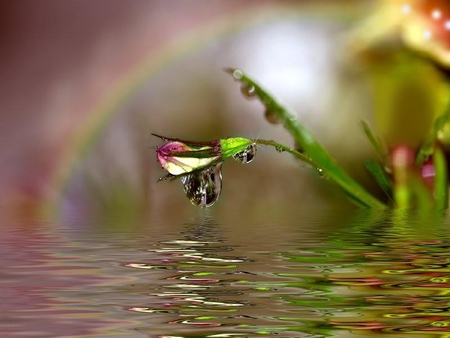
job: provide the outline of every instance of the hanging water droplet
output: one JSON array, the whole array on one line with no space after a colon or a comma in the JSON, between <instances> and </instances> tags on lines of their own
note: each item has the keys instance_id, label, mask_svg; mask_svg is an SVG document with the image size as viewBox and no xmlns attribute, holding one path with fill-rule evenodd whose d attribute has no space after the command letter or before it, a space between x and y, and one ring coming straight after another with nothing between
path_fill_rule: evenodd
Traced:
<instances>
[{"instance_id":1,"label":"hanging water droplet","mask_svg":"<svg viewBox=\"0 0 450 338\"><path fill-rule=\"evenodd\" d=\"M324 177L324 172L322 168L318 167L317 170L317 172L320 177Z\"/></svg>"},{"instance_id":2,"label":"hanging water droplet","mask_svg":"<svg viewBox=\"0 0 450 338\"><path fill-rule=\"evenodd\" d=\"M301 153L305 152L304 151L303 147L299 144L300 143L295 142L294 147L295 150Z\"/></svg>"},{"instance_id":3,"label":"hanging water droplet","mask_svg":"<svg viewBox=\"0 0 450 338\"><path fill-rule=\"evenodd\" d=\"M194 205L202 207L208 207L213 205L218 199L220 195L222 186L222 172L221 174L222 163L218 163L218 164L202 171L190 174L182 177L181 180L183 184L183 189L187 197L191 202Z\"/></svg>"},{"instance_id":4,"label":"hanging water droplet","mask_svg":"<svg viewBox=\"0 0 450 338\"><path fill-rule=\"evenodd\" d=\"M268 122L272 124L279 124L280 122L280 121L277 115L273 111L268 108L266 108L265 113L265 117Z\"/></svg>"},{"instance_id":5,"label":"hanging water droplet","mask_svg":"<svg viewBox=\"0 0 450 338\"><path fill-rule=\"evenodd\" d=\"M243 151L233 155L233 158L237 161L244 164L249 163L253 160L256 154L257 148L255 143L252 143Z\"/></svg>"},{"instance_id":6,"label":"hanging water droplet","mask_svg":"<svg viewBox=\"0 0 450 338\"><path fill-rule=\"evenodd\" d=\"M284 149L280 146L276 146L275 148L277 152L281 152L280 153L284 151Z\"/></svg>"},{"instance_id":7,"label":"hanging water droplet","mask_svg":"<svg viewBox=\"0 0 450 338\"><path fill-rule=\"evenodd\" d=\"M241 93L247 98L254 98L256 95L256 91L254 86L245 84L241 86Z\"/></svg>"}]
</instances>

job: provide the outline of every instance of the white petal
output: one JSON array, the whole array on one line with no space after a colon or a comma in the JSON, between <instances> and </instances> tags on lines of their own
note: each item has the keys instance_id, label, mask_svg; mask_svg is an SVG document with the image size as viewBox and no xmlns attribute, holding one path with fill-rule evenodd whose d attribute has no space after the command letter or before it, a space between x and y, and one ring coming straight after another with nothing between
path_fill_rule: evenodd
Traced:
<instances>
[{"instance_id":1,"label":"white petal","mask_svg":"<svg viewBox=\"0 0 450 338\"><path fill-rule=\"evenodd\" d=\"M170 162L167 162L165 168L170 174L175 175L179 175L192 172L193 171L207 166L215 160L217 159L217 157L205 158L200 158L178 157L173 157Z\"/></svg>"}]
</instances>

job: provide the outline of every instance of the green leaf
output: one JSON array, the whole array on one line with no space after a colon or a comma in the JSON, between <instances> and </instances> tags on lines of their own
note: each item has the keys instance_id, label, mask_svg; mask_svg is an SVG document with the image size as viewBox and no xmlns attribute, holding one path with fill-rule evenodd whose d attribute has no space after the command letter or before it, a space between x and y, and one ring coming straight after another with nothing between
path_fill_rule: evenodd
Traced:
<instances>
[{"instance_id":1,"label":"green leaf","mask_svg":"<svg viewBox=\"0 0 450 338\"><path fill-rule=\"evenodd\" d=\"M318 172L341 187L344 191L357 205L365 207L382 208L386 206L368 192L348 175L325 150L319 143L309 130L299 121L297 115L293 113L283 106L269 93L241 71L237 69L228 69L227 71L246 88L254 88L254 93L261 101L264 104L272 119L278 120L292 136L297 144L301 147L302 150L312 161L316 165Z\"/></svg>"},{"instance_id":2,"label":"green leaf","mask_svg":"<svg viewBox=\"0 0 450 338\"><path fill-rule=\"evenodd\" d=\"M365 161L364 162L366 168L374 178L377 182L380 187L387 196L391 199L392 199L392 182L390 178L380 163L370 159L369 159Z\"/></svg>"}]
</instances>

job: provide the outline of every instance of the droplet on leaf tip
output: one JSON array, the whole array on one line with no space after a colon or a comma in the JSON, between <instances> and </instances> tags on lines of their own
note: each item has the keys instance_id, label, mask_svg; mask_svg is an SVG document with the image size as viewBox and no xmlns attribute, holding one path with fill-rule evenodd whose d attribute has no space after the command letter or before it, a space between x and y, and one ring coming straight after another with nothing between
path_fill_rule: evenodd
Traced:
<instances>
[{"instance_id":1,"label":"droplet on leaf tip","mask_svg":"<svg viewBox=\"0 0 450 338\"><path fill-rule=\"evenodd\" d=\"M233 74L232 74L235 79L238 80L242 79L243 75L243 72L237 69L233 71Z\"/></svg>"}]
</instances>

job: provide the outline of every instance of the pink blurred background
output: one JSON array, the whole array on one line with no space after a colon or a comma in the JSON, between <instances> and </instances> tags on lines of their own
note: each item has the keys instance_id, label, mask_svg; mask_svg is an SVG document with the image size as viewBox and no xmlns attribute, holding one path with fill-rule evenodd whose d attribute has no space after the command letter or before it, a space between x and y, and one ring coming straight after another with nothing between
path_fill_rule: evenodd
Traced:
<instances>
[{"instance_id":1,"label":"pink blurred background","mask_svg":"<svg viewBox=\"0 0 450 338\"><path fill-rule=\"evenodd\" d=\"M407 121L420 121L420 95L411 96L409 91L402 91L408 103L390 101L404 85L434 102L436 70L428 65L417 73L410 72L397 83L388 55L402 44L396 35L386 41L370 34L389 32L390 17L383 12L368 30L361 23L388 3L395 5L394 21L402 15L403 1L335 0L286 1L272 0L116 0L14 1L0 1L0 95L2 106L0 117L0 202L2 206L1 259L5 314L0 327L8 333L44 335L52 331L56 334L103 334L110 325L130 325L134 313L124 320L121 302L110 298L130 296L145 300L150 290L145 283L140 295L133 287L124 292L123 285L141 281L154 284L151 277L124 271L125 262L143 262L149 260L149 249L156 240L186 239L190 231L207 227L223 252L227 240L238 248L232 255L250 256L267 251L269 258L276 251L286 251L291 240L313 245L316 231L330 234L334 245L341 241L335 236L338 227L348 227L353 214L342 208L336 212L323 206L350 206L341 191L286 154L262 147L253 162L246 166L230 161L224 164L224 185L221 197L211 210L197 210L184 196L179 181L155 183L165 173L157 163L152 146L160 144L150 133L195 140L207 140L229 136L260 137L292 145L292 140L282 127L268 124L263 117L264 109L258 101L244 99L238 85L222 69L229 66L242 68L293 109L324 145L355 178L373 189L361 161L374 154L359 127L361 118L372 122L375 96L367 72L393 81L379 91L393 94L384 102L388 118L395 109L407 108L400 127L387 118L388 127L408 133ZM402 241L406 243L417 236L425 238L431 233L428 221L417 226L412 222L414 236ZM356 44L367 63L358 63L351 49ZM96 237L82 229L107 229ZM35 216L43 211L60 217L51 219ZM367 234L371 242L378 235L379 231ZM431 3L448 6L444 0L427 1ZM427 5L424 10L428 16L434 7ZM270 276L263 257L264 275ZM359 244L350 254L362 252ZM375 54L368 46L377 45ZM154 238L154 234L164 234L163 238ZM109 284L113 290L99 288Z\"/></svg>"},{"instance_id":2,"label":"pink blurred background","mask_svg":"<svg viewBox=\"0 0 450 338\"><path fill-rule=\"evenodd\" d=\"M107 93L135 63L186 32L246 6L254 6L256 1L219 1L212 5L204 1L187 2L183 1L70 1L21 2L11 1L2 2L2 23L0 64L2 77L1 90L3 109L1 128L2 141L0 177L2 192L21 192L39 197L48 193L47 184L67 140L81 127L91 107ZM264 5L268 1L258 1L258 5Z\"/></svg>"},{"instance_id":3,"label":"pink blurred background","mask_svg":"<svg viewBox=\"0 0 450 338\"><path fill-rule=\"evenodd\" d=\"M2 77L0 82L2 102L0 182L3 206L38 207L42 201L69 200L69 204L83 204L82 209L91 208L92 203L112 195L111 183L124 179L134 198L159 207L168 200L191 207L174 184L162 188L154 182L162 174L149 147L159 143L148 135L153 132L170 136L200 140L236 135L277 139L289 143L291 138L280 128L267 125L256 102L249 102L240 95L238 86L223 73L222 68L230 66L241 67L294 109L347 168L364 181L365 173L353 164L369 147L360 133L348 133L348 129L356 130L359 119L370 116L370 109L360 112L369 96L363 82L356 81L359 75L343 62L343 35L371 10L372 1L247 1L238 0L216 1L118 1L51 1L41 2L3 2L0 64ZM265 182L267 204L281 198L315 197L310 201L329 199L335 192L326 190L319 178L313 178L292 159L262 149L260 163L245 171L233 164L229 170L238 174L226 173L228 193L245 203L252 199L251 192ZM295 183L286 177L306 176ZM124 191L122 185L113 189ZM112 205L105 202L101 208ZM330 117L333 122L323 122Z\"/></svg>"}]
</instances>

